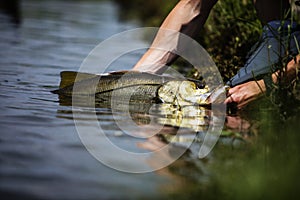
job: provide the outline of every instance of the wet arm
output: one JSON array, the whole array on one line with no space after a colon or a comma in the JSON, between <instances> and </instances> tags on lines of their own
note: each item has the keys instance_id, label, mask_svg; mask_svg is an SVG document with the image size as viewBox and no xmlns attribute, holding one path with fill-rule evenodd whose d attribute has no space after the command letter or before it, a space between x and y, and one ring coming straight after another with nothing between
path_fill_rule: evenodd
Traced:
<instances>
[{"instance_id":1,"label":"wet arm","mask_svg":"<svg viewBox=\"0 0 300 200\"><path fill-rule=\"evenodd\" d=\"M166 65L169 65L176 60L177 56L175 52L179 44L179 36L178 32L185 34L193 38L197 33L201 29L205 23L211 9L218 0L181 0L174 8L169 14L161 26L150 48L142 57L137 63L132 70L145 71L156 73L163 73L164 70L166 70Z\"/></svg>"}]
</instances>

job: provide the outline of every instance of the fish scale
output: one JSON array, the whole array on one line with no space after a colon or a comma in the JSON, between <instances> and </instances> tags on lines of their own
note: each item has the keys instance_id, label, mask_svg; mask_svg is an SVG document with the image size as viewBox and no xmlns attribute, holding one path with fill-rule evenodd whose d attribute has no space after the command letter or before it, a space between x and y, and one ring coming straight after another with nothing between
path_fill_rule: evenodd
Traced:
<instances>
[{"instance_id":1,"label":"fish scale","mask_svg":"<svg viewBox=\"0 0 300 200\"><path fill-rule=\"evenodd\" d=\"M114 72L107 74L98 75L85 73L63 71L61 74L61 78L60 89L53 91L52 92L64 97L70 97L74 95L85 95L92 96L94 95L97 100L121 102L129 102L136 101L143 102L147 101L158 100L161 102L171 103L181 105L188 105L192 104L205 105L209 105L208 97L211 95L207 87L203 88L198 87L203 83L200 81L183 78L177 78L153 74L145 72L125 71Z\"/></svg>"},{"instance_id":2,"label":"fish scale","mask_svg":"<svg viewBox=\"0 0 300 200\"><path fill-rule=\"evenodd\" d=\"M92 95L96 93L100 93L109 92L113 90L129 87L138 86L142 87L147 85L155 86L153 87L158 87L162 84L168 81L175 80L174 78L165 76L156 75L144 72L116 72L110 73L106 75L98 75L90 74L90 78L86 73L80 74L82 73L70 72L61 72L61 82L65 82L64 78L65 79L69 79L69 83L64 83L60 85L60 89L52 91L53 93L65 95L70 96L74 94L83 95ZM68 77L71 73L72 78ZM62 88L61 86L66 86Z\"/></svg>"}]
</instances>

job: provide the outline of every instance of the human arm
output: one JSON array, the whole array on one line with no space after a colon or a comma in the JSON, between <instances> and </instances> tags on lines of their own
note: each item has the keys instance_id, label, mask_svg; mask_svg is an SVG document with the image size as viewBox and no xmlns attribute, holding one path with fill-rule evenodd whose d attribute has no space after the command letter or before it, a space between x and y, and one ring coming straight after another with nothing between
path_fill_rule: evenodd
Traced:
<instances>
[{"instance_id":1,"label":"human arm","mask_svg":"<svg viewBox=\"0 0 300 200\"><path fill-rule=\"evenodd\" d=\"M180 0L164 21L159 30L150 48L142 57L133 68L133 70L141 71L145 71L155 73L163 73L166 69L167 65L169 65L176 60L178 56L175 52L179 45L179 32L185 34L190 37L194 38L197 32L202 28L206 21L211 9L218 0Z\"/></svg>"},{"instance_id":2,"label":"human arm","mask_svg":"<svg viewBox=\"0 0 300 200\"><path fill-rule=\"evenodd\" d=\"M237 103L237 108L240 109L242 108L249 103L256 99L257 99L262 96L266 93L266 87L265 83L263 79L256 81L250 81L236 86L228 90L228 96L226 99L224 103L226 104L234 102ZM277 84L279 80L280 77L282 82L283 80L283 84L288 84L296 78L297 72L297 71L300 67L300 55L297 55L295 59L290 61L287 65L286 68L286 73L284 77L283 78L279 71L276 72L272 74L272 80L274 84Z\"/></svg>"}]
</instances>

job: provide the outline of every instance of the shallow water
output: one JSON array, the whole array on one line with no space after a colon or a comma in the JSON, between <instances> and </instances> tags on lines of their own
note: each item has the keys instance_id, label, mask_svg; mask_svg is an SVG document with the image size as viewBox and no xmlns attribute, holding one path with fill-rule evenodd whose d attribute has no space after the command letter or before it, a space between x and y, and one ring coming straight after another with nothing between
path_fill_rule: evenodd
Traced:
<instances>
[{"instance_id":1,"label":"shallow water","mask_svg":"<svg viewBox=\"0 0 300 200\"><path fill-rule=\"evenodd\" d=\"M227 124L231 128L226 132L228 136L222 138L208 157L201 160L197 158L199 143L193 144L188 153L171 165L155 172L136 174L120 172L106 166L94 158L87 150L80 139L74 123L73 113L77 111L77 126L83 127L89 137L96 141L99 136L93 134L98 127L99 121L106 136L118 146L130 151L140 153L148 152L149 144L161 144L160 138L153 138L149 141L128 137L121 132L116 121L121 123L126 118L121 111L118 119L112 118L111 109L101 106L92 111L88 108L80 108L74 111L70 105L61 101L51 90L56 89L60 79L59 72L66 70L77 71L84 59L97 44L114 34L140 26L135 22L123 22L118 20L117 6L110 1L36 1L26 0L21 3L22 23L18 26L12 23L8 15L0 12L0 83L1 99L0 128L1 132L0 141L0 187L1 195L12 198L33 199L114 199L181 198L253 198L271 197L275 198L297 196L299 168L298 115L283 124L266 111L253 114L245 119L239 116L228 117ZM198 121L183 123L185 128L181 129L183 137L173 138L180 148L198 132L199 138L207 126L197 125ZM141 52L135 52L126 56L118 61L114 62L115 69L129 69L140 58ZM152 108L157 123L172 111L157 105ZM112 161L124 160L120 155L112 155L99 145L94 147L99 150L103 150ZM148 123L148 114L139 113L137 124ZM173 133L177 131L176 122L170 120L167 132ZM140 38L127 38L127 43L144 43ZM193 117L204 118L206 111L199 110ZM119 44L107 48L108 54L113 54ZM143 130L144 134L150 133L154 126ZM150 166L157 163L146 162L142 164ZM127 163L126 158L124 163L133 165L138 163ZM144 109L138 106L138 110ZM245 140L237 139L241 137Z\"/></svg>"},{"instance_id":2,"label":"shallow water","mask_svg":"<svg viewBox=\"0 0 300 200\"><path fill-rule=\"evenodd\" d=\"M60 79L59 72L65 70L77 70L83 60L98 43L112 35L136 26L135 24L119 23L116 8L111 2L49 1L22 1L22 24L18 27L11 23L9 17L1 13L0 55L1 97L1 144L0 148L1 154L1 192L7 195L50 199L72 199L128 197L144 196L144 194L157 195L157 186L164 182L163 178L149 174L141 175L132 175L115 171L97 162L86 150L79 139L72 118L70 107L59 106L58 97L49 91L57 88ZM136 58L129 58L123 62L124 66L131 66L127 63L131 59L132 64ZM103 110L103 119L110 118ZM145 179L152 180L145 183Z\"/></svg>"}]
</instances>

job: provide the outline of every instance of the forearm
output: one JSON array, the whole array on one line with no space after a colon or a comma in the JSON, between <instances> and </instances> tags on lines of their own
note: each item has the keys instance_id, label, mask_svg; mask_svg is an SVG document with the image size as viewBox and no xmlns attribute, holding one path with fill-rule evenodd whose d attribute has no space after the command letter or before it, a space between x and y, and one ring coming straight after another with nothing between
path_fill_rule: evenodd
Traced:
<instances>
[{"instance_id":1,"label":"forearm","mask_svg":"<svg viewBox=\"0 0 300 200\"><path fill-rule=\"evenodd\" d=\"M246 105L250 102L264 95L265 93L268 94L272 88L274 84L283 84L287 86L294 80L295 80L297 76L297 72L300 67L300 55L298 55L295 60L291 60L287 65L284 71L286 72L280 74L280 70L272 74L271 78L270 83L268 83L263 79L256 81L250 81L236 86L228 90L228 96L224 102L226 104L234 102L237 103L237 107L240 108L244 107Z\"/></svg>"},{"instance_id":2,"label":"forearm","mask_svg":"<svg viewBox=\"0 0 300 200\"><path fill-rule=\"evenodd\" d=\"M272 77L273 83L278 84L281 80L281 84L282 84L286 85L291 83L295 79L297 75L297 71L299 70L300 60L300 54L296 56L295 59L291 60L287 65L285 69L281 71L278 71L272 74Z\"/></svg>"},{"instance_id":3,"label":"forearm","mask_svg":"<svg viewBox=\"0 0 300 200\"><path fill-rule=\"evenodd\" d=\"M270 84L279 84L284 87L288 87L296 78L297 74L298 69L299 71L300 59L300 54L296 56L295 59L291 60L284 69L280 70L276 72L271 75L271 79L272 83ZM265 93L269 86L271 90L272 86L268 85L265 84L269 84L264 81L262 83L263 88Z\"/></svg>"},{"instance_id":4,"label":"forearm","mask_svg":"<svg viewBox=\"0 0 300 200\"><path fill-rule=\"evenodd\" d=\"M180 33L182 33L194 38L197 32L203 27L211 9L218 0L181 0L170 13L164 21L159 30L151 46L147 52L143 56L134 67L133 70L148 71L154 73L161 73L165 70L166 66L172 63L178 56L176 53L176 49L178 49Z\"/></svg>"}]
</instances>

